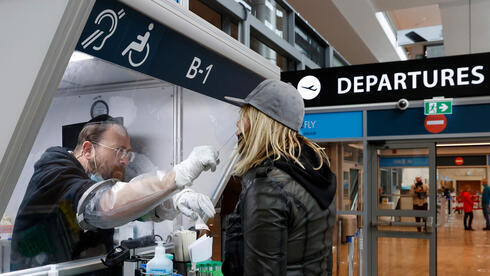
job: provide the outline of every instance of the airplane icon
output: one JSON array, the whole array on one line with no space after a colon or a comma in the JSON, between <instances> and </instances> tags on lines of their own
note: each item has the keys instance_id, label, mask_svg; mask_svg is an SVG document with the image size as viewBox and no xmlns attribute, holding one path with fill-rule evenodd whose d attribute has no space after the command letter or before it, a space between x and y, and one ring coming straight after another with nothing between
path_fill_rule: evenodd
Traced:
<instances>
[{"instance_id":1,"label":"airplane icon","mask_svg":"<svg viewBox=\"0 0 490 276\"><path fill-rule=\"evenodd\" d=\"M312 85L308 87L302 86L302 88L307 89L313 91L317 91L318 89L319 88L314 88L314 85Z\"/></svg>"}]
</instances>

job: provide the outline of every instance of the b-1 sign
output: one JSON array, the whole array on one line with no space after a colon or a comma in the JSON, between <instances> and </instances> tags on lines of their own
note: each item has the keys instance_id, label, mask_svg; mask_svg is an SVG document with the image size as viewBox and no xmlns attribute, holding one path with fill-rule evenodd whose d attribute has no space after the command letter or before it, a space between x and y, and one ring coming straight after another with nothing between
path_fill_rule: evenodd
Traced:
<instances>
[{"instance_id":1,"label":"b-1 sign","mask_svg":"<svg viewBox=\"0 0 490 276\"><path fill-rule=\"evenodd\" d=\"M424 115L429 115L448 114L452 114L452 106L453 100L451 99L431 99L429 100L424 100Z\"/></svg>"}]
</instances>

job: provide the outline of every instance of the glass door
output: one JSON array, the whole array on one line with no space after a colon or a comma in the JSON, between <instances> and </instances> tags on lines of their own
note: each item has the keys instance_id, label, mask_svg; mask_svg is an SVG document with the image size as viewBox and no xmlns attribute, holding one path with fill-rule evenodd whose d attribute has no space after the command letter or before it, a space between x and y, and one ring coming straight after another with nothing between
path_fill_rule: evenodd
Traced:
<instances>
[{"instance_id":1,"label":"glass door","mask_svg":"<svg viewBox=\"0 0 490 276\"><path fill-rule=\"evenodd\" d=\"M368 235L368 246L371 250L370 259L368 263L370 275L436 275L436 192L435 169L435 143L384 143L369 146L370 160L370 192L369 212L370 227Z\"/></svg>"}]
</instances>

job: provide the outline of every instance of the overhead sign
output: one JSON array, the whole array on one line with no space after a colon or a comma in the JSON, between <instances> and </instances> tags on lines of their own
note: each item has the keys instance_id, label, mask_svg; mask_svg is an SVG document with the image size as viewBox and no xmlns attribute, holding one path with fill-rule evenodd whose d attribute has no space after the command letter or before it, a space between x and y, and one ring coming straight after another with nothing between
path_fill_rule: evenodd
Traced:
<instances>
[{"instance_id":1,"label":"overhead sign","mask_svg":"<svg viewBox=\"0 0 490 276\"><path fill-rule=\"evenodd\" d=\"M448 114L452 114L452 106L453 100L451 99L432 99L428 100L424 100L424 114L427 115Z\"/></svg>"},{"instance_id":2,"label":"overhead sign","mask_svg":"<svg viewBox=\"0 0 490 276\"><path fill-rule=\"evenodd\" d=\"M119 65L192 90L221 100L226 96L244 98L264 78L251 71L193 40L117 1L103 0L97 0L75 49L77 50Z\"/></svg>"},{"instance_id":3,"label":"overhead sign","mask_svg":"<svg viewBox=\"0 0 490 276\"><path fill-rule=\"evenodd\" d=\"M361 138L363 135L363 115L361 111L355 111L351 112L343 112L323 113L305 114L303 124L300 130L300 134L310 139L322 139L345 138Z\"/></svg>"},{"instance_id":4,"label":"overhead sign","mask_svg":"<svg viewBox=\"0 0 490 276\"><path fill-rule=\"evenodd\" d=\"M443 115L428 115L425 119L424 121L424 125L427 131L431 133L439 133L443 131L446 128L447 124L447 120L445 116Z\"/></svg>"},{"instance_id":5,"label":"overhead sign","mask_svg":"<svg viewBox=\"0 0 490 276\"><path fill-rule=\"evenodd\" d=\"M436 166L485 166L486 164L486 156L484 155L470 155L466 156L438 156L436 159Z\"/></svg>"},{"instance_id":6,"label":"overhead sign","mask_svg":"<svg viewBox=\"0 0 490 276\"><path fill-rule=\"evenodd\" d=\"M367 137L376 136L397 136L430 134L426 128L424 122L427 116L423 115L423 107L418 107L402 111L397 109L379 110L367 110ZM445 116L447 124L441 134L454 134L471 133L475 136L478 132L480 136L489 136L484 133L490 133L490 125L487 117L481 114L490 114L490 104L478 104L474 105L461 105L453 106L454 110L457 116L453 114L445 115L428 115L431 116Z\"/></svg>"},{"instance_id":7,"label":"overhead sign","mask_svg":"<svg viewBox=\"0 0 490 276\"><path fill-rule=\"evenodd\" d=\"M486 96L490 87L490 53L477 54L395 62L338 67L307 70L281 73L281 77L283 81L292 83L298 90L318 87L299 83L307 76L315 77L320 83L316 97L309 99L305 99L305 106L310 107L346 105L387 102L394 102L404 98L408 100L421 100L429 98L442 96L449 98L480 96Z\"/></svg>"},{"instance_id":8,"label":"overhead sign","mask_svg":"<svg viewBox=\"0 0 490 276\"><path fill-rule=\"evenodd\" d=\"M409 157L380 157L379 160L379 167L384 167L382 168L391 167L425 167L429 166L429 158L424 156L411 156Z\"/></svg>"}]
</instances>

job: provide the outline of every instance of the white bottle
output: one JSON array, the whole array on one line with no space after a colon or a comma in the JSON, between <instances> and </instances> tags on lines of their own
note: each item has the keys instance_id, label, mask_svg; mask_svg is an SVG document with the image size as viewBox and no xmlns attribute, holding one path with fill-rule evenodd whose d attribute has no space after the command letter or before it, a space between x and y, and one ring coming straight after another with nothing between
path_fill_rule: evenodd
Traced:
<instances>
[{"instance_id":1,"label":"white bottle","mask_svg":"<svg viewBox=\"0 0 490 276\"><path fill-rule=\"evenodd\" d=\"M155 249L155 256L147 263L146 268L146 273L152 275L163 275L165 274L172 275L173 271L173 266L172 261L168 259L165 255L165 248L163 245L163 241L157 241L157 246Z\"/></svg>"}]
</instances>

